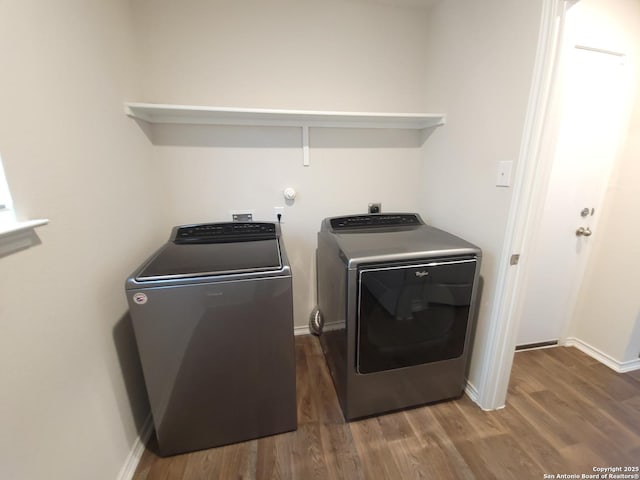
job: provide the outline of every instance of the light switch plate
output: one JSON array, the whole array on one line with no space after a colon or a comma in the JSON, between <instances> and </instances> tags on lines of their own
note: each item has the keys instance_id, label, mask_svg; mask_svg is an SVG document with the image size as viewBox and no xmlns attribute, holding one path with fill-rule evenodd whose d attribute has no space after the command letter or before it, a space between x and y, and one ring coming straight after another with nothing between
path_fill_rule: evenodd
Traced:
<instances>
[{"instance_id":1,"label":"light switch plate","mask_svg":"<svg viewBox=\"0 0 640 480\"><path fill-rule=\"evenodd\" d=\"M496 186L501 187L511 187L511 181L513 161L498 161L498 166L496 182Z\"/></svg>"}]
</instances>

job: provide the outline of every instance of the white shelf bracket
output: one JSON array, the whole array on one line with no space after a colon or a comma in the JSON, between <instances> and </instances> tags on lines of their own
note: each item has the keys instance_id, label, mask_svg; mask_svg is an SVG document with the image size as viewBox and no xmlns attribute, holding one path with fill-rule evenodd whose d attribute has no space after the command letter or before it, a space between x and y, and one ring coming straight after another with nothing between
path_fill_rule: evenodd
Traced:
<instances>
[{"instance_id":1,"label":"white shelf bracket","mask_svg":"<svg viewBox=\"0 0 640 480\"><path fill-rule=\"evenodd\" d=\"M303 166L310 166L309 153L309 125L302 125L302 138L303 160Z\"/></svg>"}]
</instances>

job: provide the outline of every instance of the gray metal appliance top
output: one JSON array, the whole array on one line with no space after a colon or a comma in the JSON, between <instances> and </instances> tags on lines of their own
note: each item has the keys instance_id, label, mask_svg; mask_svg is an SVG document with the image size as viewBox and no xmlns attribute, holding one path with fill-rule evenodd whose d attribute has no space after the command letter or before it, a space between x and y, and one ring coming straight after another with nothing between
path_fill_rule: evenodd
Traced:
<instances>
[{"instance_id":1,"label":"gray metal appliance top","mask_svg":"<svg viewBox=\"0 0 640 480\"><path fill-rule=\"evenodd\" d=\"M178 226L172 229L170 240L149 259L133 276L136 282L143 282L253 272L261 272L279 270L284 267L279 242L279 230L274 222L233 222L231 223L214 223Z\"/></svg>"},{"instance_id":2,"label":"gray metal appliance top","mask_svg":"<svg viewBox=\"0 0 640 480\"><path fill-rule=\"evenodd\" d=\"M391 213L389 214L374 214L327 218L323 220L320 230L334 237L345 262L351 267L366 263L394 261L410 261L426 257L440 257L466 255L481 256L481 250L476 246L452 234L425 224L417 213Z\"/></svg>"}]
</instances>

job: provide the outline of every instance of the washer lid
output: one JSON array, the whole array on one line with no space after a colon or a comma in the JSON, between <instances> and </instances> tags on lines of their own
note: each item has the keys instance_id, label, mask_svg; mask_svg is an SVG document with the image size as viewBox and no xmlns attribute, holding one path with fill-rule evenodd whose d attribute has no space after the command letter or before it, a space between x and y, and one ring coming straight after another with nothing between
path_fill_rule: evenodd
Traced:
<instances>
[{"instance_id":1,"label":"washer lid","mask_svg":"<svg viewBox=\"0 0 640 480\"><path fill-rule=\"evenodd\" d=\"M169 241L136 276L137 281L146 281L219 275L226 274L280 270L282 266L279 244L277 239L219 243L191 244L177 244Z\"/></svg>"}]
</instances>

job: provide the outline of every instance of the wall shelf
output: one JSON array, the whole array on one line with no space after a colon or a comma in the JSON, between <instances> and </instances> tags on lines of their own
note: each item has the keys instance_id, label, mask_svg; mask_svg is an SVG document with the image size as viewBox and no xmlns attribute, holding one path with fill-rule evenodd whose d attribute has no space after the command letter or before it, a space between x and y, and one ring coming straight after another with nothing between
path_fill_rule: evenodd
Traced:
<instances>
[{"instance_id":1,"label":"wall shelf","mask_svg":"<svg viewBox=\"0 0 640 480\"><path fill-rule=\"evenodd\" d=\"M125 102L125 113L130 117L153 124L187 124L241 126L268 126L297 127L302 129L303 165L309 166L309 127L400 129L423 130L445 125L445 114L411 113L336 112L332 111L283 110L271 109L248 109L219 107Z\"/></svg>"},{"instance_id":2,"label":"wall shelf","mask_svg":"<svg viewBox=\"0 0 640 480\"><path fill-rule=\"evenodd\" d=\"M202 106L191 106L144 103L125 103L125 113L131 117L153 123L203 124L218 125L271 126L361 128L423 129L435 127L445 124L445 114L346 112L291 110L225 108Z\"/></svg>"}]
</instances>

